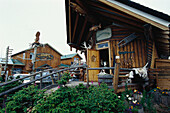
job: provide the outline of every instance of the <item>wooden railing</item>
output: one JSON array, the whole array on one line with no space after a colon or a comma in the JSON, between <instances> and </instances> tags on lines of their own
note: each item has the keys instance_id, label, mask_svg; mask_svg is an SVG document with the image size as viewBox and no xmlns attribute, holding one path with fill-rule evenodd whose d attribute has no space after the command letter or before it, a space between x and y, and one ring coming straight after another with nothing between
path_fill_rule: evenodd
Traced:
<instances>
[{"instance_id":1,"label":"wooden railing","mask_svg":"<svg viewBox=\"0 0 170 113\"><path fill-rule=\"evenodd\" d=\"M52 84L56 84L55 81L54 76L53 78L53 74L58 74L58 80L60 80L60 78L61 72L66 71L77 68L85 68L88 66L86 65L78 65L80 66L76 66L69 68L58 70L57 68L53 69L50 69L34 73L35 74L31 74L27 76L21 78L15 79L11 81L2 83L1 82L0 87L10 84L11 84L17 81L22 80L29 77L33 77L33 80L30 81L26 83L21 84L17 86L6 91L0 93L0 96L2 96L18 89L31 84L36 82L37 81L41 80L40 81L40 90L42 87L42 79L47 77L51 76L52 82ZM50 73L44 76L42 76L43 71L44 72L48 72ZM40 78L36 78L35 80L35 76L37 75L40 74Z\"/></svg>"},{"instance_id":2,"label":"wooden railing","mask_svg":"<svg viewBox=\"0 0 170 113\"><path fill-rule=\"evenodd\" d=\"M50 69L34 73L35 74L29 74L31 75L27 76L13 80L8 82L0 83L0 87L1 87L5 85L11 84L17 81L22 80L26 78L31 77L34 79L26 83L24 83L20 85L10 89L1 93L0 92L0 96L2 96L18 89L31 84L37 82L35 81L40 81L40 90L42 87L42 82L43 84L42 79L50 76L51 76L52 84L56 84L55 80L53 76L54 74L58 74L58 80L60 80L61 72L66 71L77 68L86 68L87 78L87 86L89 86L89 79L88 70L96 70L109 69L114 70L113 85L114 90L115 88L115 92L117 92L118 85L119 79L119 77L123 77L124 76L120 76L120 70L129 71L133 69L125 68L120 68L120 64L119 63L114 67L104 67L92 68L88 68L88 66L86 65L82 65L76 66L69 68L59 70L57 69ZM41 74L44 72L48 72L50 73L44 76ZM36 78L35 80L36 75L37 75L40 74L40 78Z\"/></svg>"},{"instance_id":3,"label":"wooden railing","mask_svg":"<svg viewBox=\"0 0 170 113\"><path fill-rule=\"evenodd\" d=\"M148 71L149 75L149 79L152 80L156 80L156 84L158 88L159 87L162 89L170 89L170 68L168 69L169 68L164 69L166 68L163 69L159 68L155 68L153 69L149 69Z\"/></svg>"},{"instance_id":4,"label":"wooden railing","mask_svg":"<svg viewBox=\"0 0 170 113\"><path fill-rule=\"evenodd\" d=\"M90 70L102 70L102 69L106 70L106 69L110 70L111 68L112 72L114 69L114 73L113 77L114 75L113 80L113 86L115 93L117 93L118 85L119 82L122 82L118 80L120 79L118 78L123 78L126 76L124 75L128 73L125 72L129 71L128 72L132 70L133 69L127 68L120 68L120 64L118 63L114 66L116 67L105 67L91 68L87 68L87 73L89 69ZM89 85L88 72L87 74L87 85ZM124 74L123 76L121 72L124 71L123 74Z\"/></svg>"}]
</instances>

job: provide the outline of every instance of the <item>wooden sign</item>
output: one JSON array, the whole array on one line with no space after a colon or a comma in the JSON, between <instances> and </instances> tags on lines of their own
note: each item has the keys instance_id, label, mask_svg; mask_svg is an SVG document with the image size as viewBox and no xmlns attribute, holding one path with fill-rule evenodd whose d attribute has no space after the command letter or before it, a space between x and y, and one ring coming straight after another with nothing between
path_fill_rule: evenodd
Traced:
<instances>
[{"instance_id":1,"label":"wooden sign","mask_svg":"<svg viewBox=\"0 0 170 113\"><path fill-rule=\"evenodd\" d=\"M49 60L53 59L53 55L52 55L48 53L39 53L35 56L41 59L51 59Z\"/></svg>"},{"instance_id":2,"label":"wooden sign","mask_svg":"<svg viewBox=\"0 0 170 113\"><path fill-rule=\"evenodd\" d=\"M111 38L112 34L112 32L111 28L106 28L106 29L98 31L97 30L96 36L96 40L99 41L100 41Z\"/></svg>"}]
</instances>

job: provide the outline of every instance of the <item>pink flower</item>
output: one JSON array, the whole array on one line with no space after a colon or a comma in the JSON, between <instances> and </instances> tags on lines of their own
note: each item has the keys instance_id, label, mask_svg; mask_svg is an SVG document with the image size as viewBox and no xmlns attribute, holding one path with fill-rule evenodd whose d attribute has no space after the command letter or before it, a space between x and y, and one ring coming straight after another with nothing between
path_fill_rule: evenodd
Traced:
<instances>
[{"instance_id":1,"label":"pink flower","mask_svg":"<svg viewBox=\"0 0 170 113\"><path fill-rule=\"evenodd\" d=\"M59 86L56 88L59 89L61 87Z\"/></svg>"},{"instance_id":2,"label":"pink flower","mask_svg":"<svg viewBox=\"0 0 170 113\"><path fill-rule=\"evenodd\" d=\"M90 82L93 84L93 81Z\"/></svg>"},{"instance_id":3,"label":"pink flower","mask_svg":"<svg viewBox=\"0 0 170 113\"><path fill-rule=\"evenodd\" d=\"M98 82L99 87L100 86L100 82Z\"/></svg>"}]
</instances>

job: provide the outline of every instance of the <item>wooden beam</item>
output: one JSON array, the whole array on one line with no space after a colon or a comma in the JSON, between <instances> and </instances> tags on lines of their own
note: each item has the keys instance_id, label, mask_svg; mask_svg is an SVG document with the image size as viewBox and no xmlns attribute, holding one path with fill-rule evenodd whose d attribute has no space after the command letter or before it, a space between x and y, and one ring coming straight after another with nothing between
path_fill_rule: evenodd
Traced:
<instances>
[{"instance_id":1,"label":"wooden beam","mask_svg":"<svg viewBox=\"0 0 170 113\"><path fill-rule=\"evenodd\" d=\"M76 30L79 17L79 14L77 12L75 23L73 34L71 42L73 43L75 36L75 34Z\"/></svg>"},{"instance_id":2,"label":"wooden beam","mask_svg":"<svg viewBox=\"0 0 170 113\"><path fill-rule=\"evenodd\" d=\"M85 28L87 23L87 19L86 17L83 25L83 27L80 34L79 39L78 46L80 44L84 31Z\"/></svg>"},{"instance_id":3,"label":"wooden beam","mask_svg":"<svg viewBox=\"0 0 170 113\"><path fill-rule=\"evenodd\" d=\"M139 19L143 21L151 24L159 28L164 30L168 30L168 27L154 21L140 15L133 12L122 7L108 1L104 0L97 0L100 1L102 3L103 3L118 10L119 10L128 14Z\"/></svg>"},{"instance_id":4,"label":"wooden beam","mask_svg":"<svg viewBox=\"0 0 170 113\"><path fill-rule=\"evenodd\" d=\"M106 7L99 5L101 4L97 4L93 2L88 1L90 2L88 2L90 6L91 4L92 6L93 8L93 6L97 8L97 7L101 9L106 10L110 12L118 15L125 18L127 20L128 20L132 21L136 23L137 22L143 23L143 21L131 16L132 15L125 14L127 13L122 12L118 11L120 12L116 11L117 9L115 11L114 7L113 9Z\"/></svg>"},{"instance_id":5,"label":"wooden beam","mask_svg":"<svg viewBox=\"0 0 170 113\"><path fill-rule=\"evenodd\" d=\"M118 83L119 78L118 80L119 77L120 65L120 63L116 63L115 65L116 69L114 71L113 84L114 92L117 93Z\"/></svg>"},{"instance_id":6,"label":"wooden beam","mask_svg":"<svg viewBox=\"0 0 170 113\"><path fill-rule=\"evenodd\" d=\"M66 32L69 32L70 42L72 38L70 37L72 36L71 33L71 11L70 4L70 0L69 1L69 31Z\"/></svg>"},{"instance_id":7,"label":"wooden beam","mask_svg":"<svg viewBox=\"0 0 170 113\"><path fill-rule=\"evenodd\" d=\"M90 34L93 33L89 31L87 37L86 36L86 41L88 41L90 37Z\"/></svg>"},{"instance_id":8,"label":"wooden beam","mask_svg":"<svg viewBox=\"0 0 170 113\"><path fill-rule=\"evenodd\" d=\"M121 21L125 23L132 24L130 25L136 26L142 29L143 28L143 24L140 25L140 23L135 22L132 20L128 20L115 14L112 14L108 12L103 10L103 11L99 9L98 10L94 11L100 14L109 16L113 18L114 19Z\"/></svg>"}]
</instances>

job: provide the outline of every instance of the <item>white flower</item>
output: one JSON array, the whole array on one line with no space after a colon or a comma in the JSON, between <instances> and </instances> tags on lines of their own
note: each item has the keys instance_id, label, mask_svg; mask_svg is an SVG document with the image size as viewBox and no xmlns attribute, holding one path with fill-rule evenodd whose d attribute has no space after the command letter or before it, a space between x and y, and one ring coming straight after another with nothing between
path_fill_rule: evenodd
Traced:
<instances>
[{"instance_id":1,"label":"white flower","mask_svg":"<svg viewBox=\"0 0 170 113\"><path fill-rule=\"evenodd\" d=\"M144 95L141 95L141 99L143 96Z\"/></svg>"},{"instance_id":2,"label":"white flower","mask_svg":"<svg viewBox=\"0 0 170 113\"><path fill-rule=\"evenodd\" d=\"M129 95L126 95L126 97L129 97Z\"/></svg>"},{"instance_id":3,"label":"white flower","mask_svg":"<svg viewBox=\"0 0 170 113\"><path fill-rule=\"evenodd\" d=\"M134 100L133 103L136 104L137 100Z\"/></svg>"},{"instance_id":4,"label":"white flower","mask_svg":"<svg viewBox=\"0 0 170 113\"><path fill-rule=\"evenodd\" d=\"M120 98L120 96L117 97Z\"/></svg>"},{"instance_id":5,"label":"white flower","mask_svg":"<svg viewBox=\"0 0 170 113\"><path fill-rule=\"evenodd\" d=\"M133 99L130 97L127 99L131 101Z\"/></svg>"}]
</instances>

